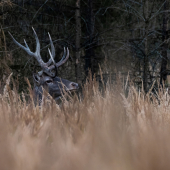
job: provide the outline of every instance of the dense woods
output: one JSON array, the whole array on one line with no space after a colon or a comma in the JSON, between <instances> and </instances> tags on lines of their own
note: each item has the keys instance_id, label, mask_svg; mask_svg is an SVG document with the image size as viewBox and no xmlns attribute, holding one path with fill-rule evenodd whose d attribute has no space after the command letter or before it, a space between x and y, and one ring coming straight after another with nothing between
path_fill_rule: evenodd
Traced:
<instances>
[{"instance_id":1,"label":"dense woods","mask_svg":"<svg viewBox=\"0 0 170 170\"><path fill-rule=\"evenodd\" d=\"M114 78L115 73L119 73L125 77L129 74L133 82L140 88L142 84L146 93L149 90L155 80L156 81L155 88L159 83L168 87L167 75L169 75L168 63L169 39L169 30L168 26L169 16L169 2L157 0L134 1L128 0L121 1L113 0L89 0L85 1L77 0L75 1L67 0L1 0L0 5L0 73L1 84L5 80L10 73L13 72L13 78L20 81L19 92L25 88L26 84L23 77L28 77L32 84L32 73L39 71L40 67L35 59L29 56L17 46L13 42L8 33L8 31L22 44L26 40L32 51L36 50L35 39L32 30L32 26L36 31L41 44L41 55L45 63L49 58L48 49L50 46L48 35L48 31L50 33L56 50L56 61L60 60L62 56L64 47L69 47L70 51L70 57L69 61L66 65L59 69L58 75L79 83L83 83L87 76L90 70L93 75L99 76L99 66L101 66L103 73L103 77L106 78L110 75Z\"/></svg>"}]
</instances>

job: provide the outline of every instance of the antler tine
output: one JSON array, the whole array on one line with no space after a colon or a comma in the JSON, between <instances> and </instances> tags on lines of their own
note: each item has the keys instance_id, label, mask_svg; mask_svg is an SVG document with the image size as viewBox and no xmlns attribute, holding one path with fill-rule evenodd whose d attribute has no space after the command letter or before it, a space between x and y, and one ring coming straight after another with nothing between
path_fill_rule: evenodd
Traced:
<instances>
[{"instance_id":1,"label":"antler tine","mask_svg":"<svg viewBox=\"0 0 170 170\"><path fill-rule=\"evenodd\" d=\"M39 59L41 59L40 52L40 43L37 35L33 27L32 28L35 36L36 42L36 52L35 53Z\"/></svg>"},{"instance_id":2,"label":"antler tine","mask_svg":"<svg viewBox=\"0 0 170 170\"><path fill-rule=\"evenodd\" d=\"M48 31L48 33L50 41L51 49L51 53L54 60L55 57L55 50L53 42L49 33Z\"/></svg>"},{"instance_id":3,"label":"antler tine","mask_svg":"<svg viewBox=\"0 0 170 170\"><path fill-rule=\"evenodd\" d=\"M26 41L25 40L24 38L24 42L27 48L29 49L29 46L28 46Z\"/></svg>"},{"instance_id":4,"label":"antler tine","mask_svg":"<svg viewBox=\"0 0 170 170\"><path fill-rule=\"evenodd\" d=\"M63 61L66 55L66 51L64 46L64 51L63 55L61 59L57 64L58 64Z\"/></svg>"},{"instance_id":5,"label":"antler tine","mask_svg":"<svg viewBox=\"0 0 170 170\"><path fill-rule=\"evenodd\" d=\"M59 63L63 61L66 55L66 51L64 46L64 51L62 59L59 61Z\"/></svg>"},{"instance_id":6,"label":"antler tine","mask_svg":"<svg viewBox=\"0 0 170 170\"><path fill-rule=\"evenodd\" d=\"M49 48L48 49L49 53L52 61L54 65L56 64L53 57Z\"/></svg>"},{"instance_id":7,"label":"antler tine","mask_svg":"<svg viewBox=\"0 0 170 170\"><path fill-rule=\"evenodd\" d=\"M56 62L56 67L59 67L67 61L69 57L69 50L67 46L67 56L65 57L63 54L63 58L57 63ZM64 56L65 58L64 60Z\"/></svg>"},{"instance_id":8,"label":"antler tine","mask_svg":"<svg viewBox=\"0 0 170 170\"><path fill-rule=\"evenodd\" d=\"M54 44L53 43L50 35L48 31L49 38L50 40L51 50L51 54L50 58L52 55L52 58L51 57L47 63L47 67L48 66L51 64L52 60L53 57L53 61L55 57L55 51Z\"/></svg>"}]
</instances>

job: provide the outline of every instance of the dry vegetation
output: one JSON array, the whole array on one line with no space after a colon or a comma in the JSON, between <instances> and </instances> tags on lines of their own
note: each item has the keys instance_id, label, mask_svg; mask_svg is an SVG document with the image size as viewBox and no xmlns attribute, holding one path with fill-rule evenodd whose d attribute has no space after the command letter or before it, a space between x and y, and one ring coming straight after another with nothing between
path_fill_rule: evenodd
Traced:
<instances>
[{"instance_id":1,"label":"dry vegetation","mask_svg":"<svg viewBox=\"0 0 170 170\"><path fill-rule=\"evenodd\" d=\"M130 170L158 170L170 169L170 139L169 135L170 129L170 98L167 92L160 91L156 94L151 93L145 96L140 92L136 91L132 85L129 89L128 97L125 97L124 90L119 83L113 86L108 83L102 92L99 91L97 82L89 80L86 84L83 91L83 100L79 101L76 96L71 97L69 102L63 99L63 103L60 107L53 102L50 98L46 99L46 94L44 94L44 99L41 107L37 106L35 107L33 103L32 97L29 102L25 100L24 94L20 96L8 86L10 78L9 78L0 97L0 170L33 170L74 169L97 170L101 169ZM31 97L32 95L31 89L29 89Z\"/></svg>"}]
</instances>

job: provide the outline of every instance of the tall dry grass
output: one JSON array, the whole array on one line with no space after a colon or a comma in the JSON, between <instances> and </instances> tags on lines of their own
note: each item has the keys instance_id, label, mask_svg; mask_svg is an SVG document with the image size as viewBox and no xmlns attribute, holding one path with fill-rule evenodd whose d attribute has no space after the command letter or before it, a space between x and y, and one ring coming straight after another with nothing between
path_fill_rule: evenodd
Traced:
<instances>
[{"instance_id":1,"label":"tall dry grass","mask_svg":"<svg viewBox=\"0 0 170 170\"><path fill-rule=\"evenodd\" d=\"M118 170L159 170L170 169L170 103L169 105L170 98L167 92L160 91L156 94L150 93L144 96L143 92L136 91L133 86L129 87L128 95L125 98L124 90L119 82L113 86L108 83L101 92L99 89L98 83L90 79L84 86L81 99L75 96L69 98L69 101L64 99L61 106L58 105L44 93L44 97L42 102L42 106L35 106L32 97L32 90L30 89L30 102L26 101L25 95L19 96L15 90L11 90L9 86L9 77L3 92L0 97L0 170L54 170L52 169L74 170L78 169L85 170L113 169Z\"/></svg>"}]
</instances>

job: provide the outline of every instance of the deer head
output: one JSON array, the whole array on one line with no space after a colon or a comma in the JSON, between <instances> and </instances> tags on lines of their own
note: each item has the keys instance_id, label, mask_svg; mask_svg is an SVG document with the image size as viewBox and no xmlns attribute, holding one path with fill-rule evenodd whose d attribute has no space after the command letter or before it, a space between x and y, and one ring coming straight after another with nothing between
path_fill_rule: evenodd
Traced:
<instances>
[{"instance_id":1,"label":"deer head","mask_svg":"<svg viewBox=\"0 0 170 170\"><path fill-rule=\"evenodd\" d=\"M79 87L77 83L72 82L68 80L57 77L57 71L58 67L62 66L68 59L69 57L69 51L68 47L66 50L64 47L64 53L62 59L58 62L56 63L54 59L55 59L55 50L54 45L51 38L50 34L48 32L51 47L51 51L50 49L48 49L50 56L50 58L48 62L46 64L42 59L40 53L40 43L37 35L34 29L32 27L36 41L36 51L34 52L31 51L25 40L24 39L25 46L24 46L17 42L11 34L9 31L9 33L15 43L16 44L25 51L27 52L27 54L35 58L41 67L42 70L37 73L38 74L35 73L33 74L34 86L35 97L37 98L38 97L41 101L42 95L42 87L47 90L50 95L56 100L58 100L62 95L63 91L64 91L68 92L77 90Z\"/></svg>"}]
</instances>

